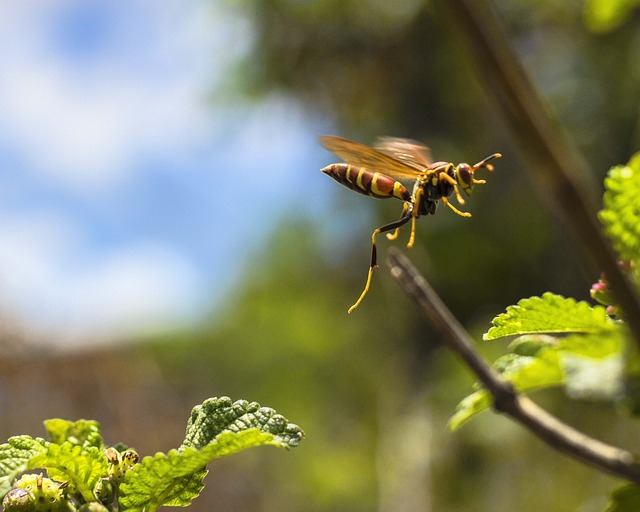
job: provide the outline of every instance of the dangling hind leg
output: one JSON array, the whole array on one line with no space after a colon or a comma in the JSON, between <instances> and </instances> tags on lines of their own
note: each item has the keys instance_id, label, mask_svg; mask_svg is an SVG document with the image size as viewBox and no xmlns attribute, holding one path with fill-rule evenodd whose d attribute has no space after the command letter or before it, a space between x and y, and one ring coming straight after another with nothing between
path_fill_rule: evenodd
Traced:
<instances>
[{"instance_id":1,"label":"dangling hind leg","mask_svg":"<svg viewBox=\"0 0 640 512\"><path fill-rule=\"evenodd\" d=\"M411 224L411 229L410 238L406 248L411 249L413 246L415 241L416 225L416 220L420 214L420 210L422 203L424 194L424 190L422 187L417 190L413 199L412 207L409 214L410 214L412 223Z\"/></svg>"},{"instance_id":2,"label":"dangling hind leg","mask_svg":"<svg viewBox=\"0 0 640 512\"><path fill-rule=\"evenodd\" d=\"M396 227L393 233L387 233L386 236L388 240L394 240L398 237L400 229L400 227ZM400 219L403 219L407 214L409 207L409 203L405 202L403 206L403 210Z\"/></svg>"},{"instance_id":3,"label":"dangling hind leg","mask_svg":"<svg viewBox=\"0 0 640 512\"><path fill-rule=\"evenodd\" d=\"M394 230L397 230L409 221L412 217L411 213L409 212L408 207L406 212L403 211L403 217L394 222L376 229L372 234L372 249L370 265L367 276L367 280L363 291L358 299L348 310L349 314L360 305L369 290L372 278L374 268L377 266L377 258L376 237L378 234Z\"/></svg>"}]
</instances>

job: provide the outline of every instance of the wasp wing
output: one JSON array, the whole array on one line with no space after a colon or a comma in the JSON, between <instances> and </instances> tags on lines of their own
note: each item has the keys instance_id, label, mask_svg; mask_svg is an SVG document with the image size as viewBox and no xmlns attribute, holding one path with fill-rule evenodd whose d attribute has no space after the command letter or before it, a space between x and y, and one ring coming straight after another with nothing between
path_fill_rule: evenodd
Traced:
<instances>
[{"instance_id":1,"label":"wasp wing","mask_svg":"<svg viewBox=\"0 0 640 512\"><path fill-rule=\"evenodd\" d=\"M423 174L424 167L410 164L390 154L354 141L334 136L321 136L319 139L321 145L339 157L346 163L376 171L397 178L415 179Z\"/></svg>"},{"instance_id":2,"label":"wasp wing","mask_svg":"<svg viewBox=\"0 0 640 512\"><path fill-rule=\"evenodd\" d=\"M422 171L426 168L433 162L431 152L428 147L417 141L403 138L387 137L379 137L376 141L374 148L411 166Z\"/></svg>"}]
</instances>

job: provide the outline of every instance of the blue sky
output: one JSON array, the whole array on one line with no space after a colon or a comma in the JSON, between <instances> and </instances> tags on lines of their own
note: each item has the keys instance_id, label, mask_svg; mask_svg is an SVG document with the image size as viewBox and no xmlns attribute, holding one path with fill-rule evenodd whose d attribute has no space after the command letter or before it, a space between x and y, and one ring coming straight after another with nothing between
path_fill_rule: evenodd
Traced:
<instances>
[{"instance_id":1,"label":"blue sky","mask_svg":"<svg viewBox=\"0 0 640 512\"><path fill-rule=\"evenodd\" d=\"M332 158L316 144L316 135L329 131L327 122L308 119L299 107L284 97L271 97L257 105L218 101L213 93L230 64L247 52L251 38L250 27L225 2L178 0L129 2L121 0L54 0L47 2L6 0L0 4L0 290L0 313L39 333L72 343L119 335L195 319L230 288L249 250L258 247L273 224L295 204L304 205L306 215L320 211L333 185L317 171ZM311 203L301 198L300 190L315 189Z\"/></svg>"}]
</instances>

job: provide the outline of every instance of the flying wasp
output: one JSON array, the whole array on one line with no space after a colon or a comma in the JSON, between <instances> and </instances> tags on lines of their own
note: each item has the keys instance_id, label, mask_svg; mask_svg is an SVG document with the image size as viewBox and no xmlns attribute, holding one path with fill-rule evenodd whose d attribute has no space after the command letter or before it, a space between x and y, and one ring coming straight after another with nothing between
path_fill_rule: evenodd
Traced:
<instances>
[{"instance_id":1,"label":"flying wasp","mask_svg":"<svg viewBox=\"0 0 640 512\"><path fill-rule=\"evenodd\" d=\"M330 165L320 170L351 190L376 198L395 198L404 202L402 213L398 220L375 229L372 234L372 253L365 287L355 304L348 309L349 314L359 306L369 290L374 269L377 265L376 236L387 232L387 239L395 240L401 227L411 221L411 231L407 248L411 248L415 243L416 220L421 216L435 214L439 199L461 217L470 217L471 213L460 211L448 199L453 193L461 206L465 203L460 188L470 197L475 185L487 183L474 177L474 172L482 168L492 171L494 166L489 161L501 157L501 153L494 153L474 165L463 163L456 165L450 162L432 162L430 149L414 140L389 137L378 138L373 148L354 141L334 136L321 136L319 140L322 145L345 162ZM414 184L411 193L399 180L412 180Z\"/></svg>"}]
</instances>

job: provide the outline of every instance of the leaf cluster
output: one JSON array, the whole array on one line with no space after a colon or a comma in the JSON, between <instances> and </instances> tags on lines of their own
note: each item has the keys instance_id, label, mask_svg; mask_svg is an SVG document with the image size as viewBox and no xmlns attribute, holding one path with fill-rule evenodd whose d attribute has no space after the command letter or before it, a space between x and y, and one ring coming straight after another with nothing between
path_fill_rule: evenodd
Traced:
<instances>
[{"instance_id":1,"label":"leaf cluster","mask_svg":"<svg viewBox=\"0 0 640 512\"><path fill-rule=\"evenodd\" d=\"M636 347L625 325L625 313L616 305L615 294L604 275L592 288L591 296L602 304L595 305L550 293L524 299L493 319L491 328L482 336L486 342L508 337L513 337L506 354L494 361L494 368L502 377L510 382L518 393L527 393L546 388L562 388L570 398L606 401L625 405L628 412L637 414L638 388L632 384L638 380L638 359ZM636 285L640 284L637 271L640 260L640 153L631 158L627 165L612 167L605 181L604 207L599 216L605 230L622 261L621 265ZM492 406L493 398L487 389L476 383L476 390L460 402L449 423L450 428L456 429L480 412ZM640 486L630 484L612 494L611 510L631 510L628 504L640 503Z\"/></svg>"},{"instance_id":2,"label":"leaf cluster","mask_svg":"<svg viewBox=\"0 0 640 512\"><path fill-rule=\"evenodd\" d=\"M160 452L139 461L136 452L118 445L119 450L105 446L98 422L85 420L71 421L56 419L44 421L49 439L15 436L0 446L0 494L4 496L18 489L23 489L19 497L27 496L24 491L33 488L30 478L30 487L16 477L28 471L45 470L49 479L59 483L58 487L62 492L65 510L75 510L93 504L101 510L136 511L153 511L163 506L187 506L203 489L207 465L214 460L256 446L269 445L287 449L298 445L304 435L303 431L270 408L242 400L234 402L227 397L208 399L193 409L182 445L166 454ZM26 507L16 499L4 501L5 510L36 510ZM38 486L43 486L41 476Z\"/></svg>"}]
</instances>

